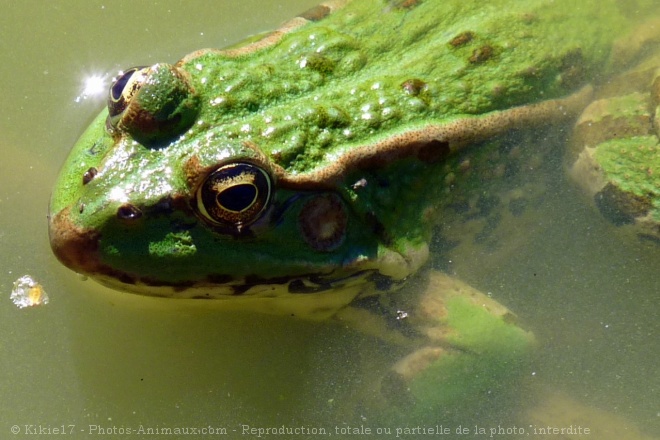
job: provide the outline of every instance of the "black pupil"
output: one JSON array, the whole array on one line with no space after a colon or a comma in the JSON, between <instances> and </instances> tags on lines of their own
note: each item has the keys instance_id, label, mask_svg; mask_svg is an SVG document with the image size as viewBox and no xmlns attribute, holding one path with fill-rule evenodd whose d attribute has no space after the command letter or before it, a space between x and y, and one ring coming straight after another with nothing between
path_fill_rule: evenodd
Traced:
<instances>
[{"instance_id":1,"label":"black pupil","mask_svg":"<svg viewBox=\"0 0 660 440\"><path fill-rule=\"evenodd\" d=\"M236 212L240 212L250 207L255 201L257 194L257 188L251 184L240 184L229 187L217 195L217 201L219 205L228 210Z\"/></svg>"},{"instance_id":2,"label":"black pupil","mask_svg":"<svg viewBox=\"0 0 660 440\"><path fill-rule=\"evenodd\" d=\"M124 89L126 85L130 79L137 70L136 68L132 68L126 72L113 83L110 89L110 95L113 100L119 100L121 97Z\"/></svg>"}]
</instances>

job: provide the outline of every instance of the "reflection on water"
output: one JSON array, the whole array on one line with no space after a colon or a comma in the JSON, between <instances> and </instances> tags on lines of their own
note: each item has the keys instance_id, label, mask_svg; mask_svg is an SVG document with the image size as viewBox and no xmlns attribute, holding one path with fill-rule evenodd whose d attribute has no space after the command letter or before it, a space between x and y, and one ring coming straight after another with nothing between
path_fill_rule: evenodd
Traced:
<instances>
[{"instance_id":1,"label":"reflection on water","mask_svg":"<svg viewBox=\"0 0 660 440\"><path fill-rule=\"evenodd\" d=\"M0 172L3 180L0 202L3 277L0 282L4 296L0 310L2 333L0 437L5 438L15 424L24 432L44 427L72 429L80 438L111 429L135 429L141 427L208 426L225 428L237 438L246 429L285 425L327 429L334 434L369 427L376 430L373 413L346 411L346 404L370 398L372 381L383 373L391 357L388 348L370 338L340 326L263 316L217 313L199 304L187 305L120 294L79 279L57 263L48 250L45 215L51 185L68 149L98 109L91 99L76 104L85 71L98 69L97 74L111 74L120 68L160 60L172 61L195 48L228 44L246 33L260 31L315 3L303 0L265 11L261 2L238 2L210 11L206 2L116 2L105 5L92 2L18 3L8 6L0 18L5 63L0 68L5 84L13 85L4 93ZM437 249L434 263L493 296L516 312L523 326L535 333L542 347L523 389L493 407L486 402L472 413L437 419L438 428L466 428L473 438L475 426L488 430L501 424L504 438L516 438L510 427L542 424L543 417L564 406L588 413L592 424L617 424L623 431L621 438L636 438L628 427L634 425L649 433L658 432L657 324L659 250L656 245L622 240L614 229L584 203L581 194L565 181L559 160L546 168L555 191L546 195L535 216L505 253L467 246ZM50 305L19 310L8 299L14 280L26 272L34 275L52 296ZM405 438L426 438L418 430ZM316 438L311 433L301 432L297 438ZM523 413L520 408L536 408L536 413ZM391 428L414 428L400 424Z\"/></svg>"}]
</instances>

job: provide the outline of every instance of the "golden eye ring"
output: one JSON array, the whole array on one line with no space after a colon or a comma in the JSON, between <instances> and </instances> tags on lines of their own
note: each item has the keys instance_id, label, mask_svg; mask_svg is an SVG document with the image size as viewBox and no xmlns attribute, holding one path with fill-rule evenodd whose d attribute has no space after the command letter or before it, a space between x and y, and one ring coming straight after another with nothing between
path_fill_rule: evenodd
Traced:
<instances>
[{"instance_id":1,"label":"golden eye ring","mask_svg":"<svg viewBox=\"0 0 660 440\"><path fill-rule=\"evenodd\" d=\"M109 89L107 104L109 113L109 122L111 126L116 127L122 115L137 92L145 81L145 75L147 71L147 67L133 67L125 71L115 78Z\"/></svg>"},{"instance_id":2,"label":"golden eye ring","mask_svg":"<svg viewBox=\"0 0 660 440\"><path fill-rule=\"evenodd\" d=\"M198 188L195 197L195 210L201 218L214 225L239 229L252 223L259 219L266 210L270 202L272 190L272 178L266 170L254 164L247 162L237 162L223 165L209 174Z\"/></svg>"}]
</instances>

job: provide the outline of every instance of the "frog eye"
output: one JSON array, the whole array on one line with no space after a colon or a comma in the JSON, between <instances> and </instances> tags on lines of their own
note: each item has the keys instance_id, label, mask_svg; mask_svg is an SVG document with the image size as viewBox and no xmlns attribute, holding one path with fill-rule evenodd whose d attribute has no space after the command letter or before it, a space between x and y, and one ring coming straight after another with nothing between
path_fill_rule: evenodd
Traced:
<instances>
[{"instance_id":1,"label":"frog eye","mask_svg":"<svg viewBox=\"0 0 660 440\"><path fill-rule=\"evenodd\" d=\"M272 180L269 174L262 168L251 163L241 162L223 165L209 174L196 191L196 210L201 217L214 225L234 227L239 230L243 226L251 224L258 219L268 206L270 200L272 187Z\"/></svg>"},{"instance_id":2,"label":"frog eye","mask_svg":"<svg viewBox=\"0 0 660 440\"><path fill-rule=\"evenodd\" d=\"M109 113L109 122L111 126L116 127L119 121L121 116L141 86L145 79L146 67L133 67L121 73L113 82L109 90L108 102L107 102Z\"/></svg>"},{"instance_id":3,"label":"frog eye","mask_svg":"<svg viewBox=\"0 0 660 440\"><path fill-rule=\"evenodd\" d=\"M137 67L129 69L117 78L110 87L108 99L108 118L107 125L113 132L130 134L137 141L150 148L158 148L164 146L185 132L194 122L199 112L199 100L186 72L170 64L158 64L148 67Z\"/></svg>"}]
</instances>

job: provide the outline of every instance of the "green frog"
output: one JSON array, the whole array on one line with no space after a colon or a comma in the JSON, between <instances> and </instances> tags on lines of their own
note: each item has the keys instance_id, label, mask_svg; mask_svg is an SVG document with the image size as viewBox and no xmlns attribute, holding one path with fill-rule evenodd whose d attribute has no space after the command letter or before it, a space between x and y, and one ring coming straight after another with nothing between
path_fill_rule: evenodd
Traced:
<instances>
[{"instance_id":1,"label":"green frog","mask_svg":"<svg viewBox=\"0 0 660 440\"><path fill-rule=\"evenodd\" d=\"M515 325L511 311L451 276L424 268L434 228L457 190L480 190L469 163L488 162L495 140L517 132L562 125L574 119L593 96L591 83L604 78L623 63L612 54L614 28L626 34L632 27L630 13L622 11L623 1L584 0L576 10L574 1L448 0L348 1L328 1L290 21L277 30L224 50L199 49L174 64L161 63L122 71L109 88L108 105L75 144L55 186L50 205L49 226L52 249L62 264L115 289L168 298L210 299L228 309L245 309L317 319L334 317L410 349L382 380L383 392L396 401L446 405L466 394L478 394L492 389L519 370L534 343L531 335ZM637 14L653 9L653 2L638 1Z\"/></svg>"}]
</instances>

